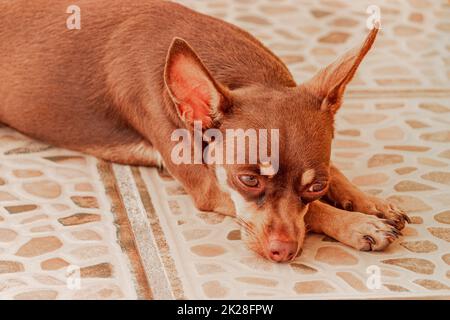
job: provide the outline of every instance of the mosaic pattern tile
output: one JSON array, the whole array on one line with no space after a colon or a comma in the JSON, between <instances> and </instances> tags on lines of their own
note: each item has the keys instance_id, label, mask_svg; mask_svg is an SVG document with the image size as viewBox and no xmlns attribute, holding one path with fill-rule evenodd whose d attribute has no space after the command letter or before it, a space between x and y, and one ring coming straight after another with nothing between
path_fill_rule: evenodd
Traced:
<instances>
[{"instance_id":1,"label":"mosaic pattern tile","mask_svg":"<svg viewBox=\"0 0 450 320\"><path fill-rule=\"evenodd\" d=\"M384 252L374 253L358 252L322 235L309 235L302 254L292 264L273 264L258 257L242 244L238 227L231 218L195 210L191 200L177 182L153 169L105 164L89 156L48 146L0 125L0 299L87 299L278 298L347 298L438 297L450 298L450 149L449 28L450 8L447 2L424 0L385 1L304 0L185 0L181 2L198 10L234 23L253 33L284 60L298 81L302 81L364 38L367 6L373 3L381 8L382 30L375 46L349 89L344 106L338 115L333 160L353 182L369 193L388 198L410 213L413 223L406 228L403 237ZM367 284L370 266L379 267L382 282L380 289L369 289ZM80 267L81 288L73 291L68 284L73 266Z\"/></svg>"},{"instance_id":2,"label":"mosaic pattern tile","mask_svg":"<svg viewBox=\"0 0 450 320\"><path fill-rule=\"evenodd\" d=\"M110 202L107 198L97 170L97 159L66 150L56 149L29 139L7 127L0 127L0 299L132 299L137 297L127 260L117 241L116 230ZM81 281L78 287L77 278Z\"/></svg>"},{"instance_id":3,"label":"mosaic pattern tile","mask_svg":"<svg viewBox=\"0 0 450 320\"><path fill-rule=\"evenodd\" d=\"M415 0L402 0L398 1L380 0L347 1L341 0L208 0L204 1L190 0L178 1L196 10L231 22L249 31L275 52L289 67L297 81L305 81L326 64L334 60L347 49L359 44L367 33L366 21L369 14L365 11L373 4L380 9L382 30L370 54L366 59L356 78L351 84L351 88L362 88L373 87L382 88L443 87L447 88L450 77L449 43L450 21L450 7L447 1Z\"/></svg>"}]
</instances>

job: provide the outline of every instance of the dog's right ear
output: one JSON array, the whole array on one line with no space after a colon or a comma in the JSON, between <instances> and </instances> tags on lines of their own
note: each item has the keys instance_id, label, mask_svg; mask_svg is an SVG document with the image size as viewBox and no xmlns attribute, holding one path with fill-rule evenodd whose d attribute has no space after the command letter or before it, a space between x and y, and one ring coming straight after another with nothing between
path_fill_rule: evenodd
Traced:
<instances>
[{"instance_id":1,"label":"dog's right ear","mask_svg":"<svg viewBox=\"0 0 450 320\"><path fill-rule=\"evenodd\" d=\"M185 40L179 38L175 38L171 45L167 56L164 74L165 85L174 104L177 112L181 119L189 126L193 125L194 121L201 121L204 129L212 127L219 122L224 112L226 112L230 105L230 101L227 89L218 83L211 75L198 56Z\"/></svg>"},{"instance_id":2,"label":"dog's right ear","mask_svg":"<svg viewBox=\"0 0 450 320\"><path fill-rule=\"evenodd\" d=\"M376 38L379 27L379 23L375 23L374 27L370 32L361 46L346 53L345 55L317 73L314 77L304 85L310 88L322 101L322 110L330 111L334 114L338 110L342 103L342 100L346 86L351 81L362 61L372 46Z\"/></svg>"}]
</instances>

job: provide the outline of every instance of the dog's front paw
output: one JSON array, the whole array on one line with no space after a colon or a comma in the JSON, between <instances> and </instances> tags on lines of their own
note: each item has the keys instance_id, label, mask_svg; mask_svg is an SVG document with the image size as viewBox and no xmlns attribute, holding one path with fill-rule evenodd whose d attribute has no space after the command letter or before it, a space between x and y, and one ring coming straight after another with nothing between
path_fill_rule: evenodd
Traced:
<instances>
[{"instance_id":1,"label":"dog's front paw","mask_svg":"<svg viewBox=\"0 0 450 320\"><path fill-rule=\"evenodd\" d=\"M398 230L402 230L405 226L406 222L410 223L410 219L405 212L393 204L392 204L385 200L372 196L362 193L359 194L342 200L341 205L343 209L350 211L354 211L361 212L367 214L372 215L392 221Z\"/></svg>"},{"instance_id":2,"label":"dog's front paw","mask_svg":"<svg viewBox=\"0 0 450 320\"><path fill-rule=\"evenodd\" d=\"M400 231L396 227L395 223L391 220L387 219L381 219L373 216L361 215L351 223L348 226L347 231L350 236L348 240L343 242L361 251L379 251L384 249L401 235Z\"/></svg>"}]
</instances>

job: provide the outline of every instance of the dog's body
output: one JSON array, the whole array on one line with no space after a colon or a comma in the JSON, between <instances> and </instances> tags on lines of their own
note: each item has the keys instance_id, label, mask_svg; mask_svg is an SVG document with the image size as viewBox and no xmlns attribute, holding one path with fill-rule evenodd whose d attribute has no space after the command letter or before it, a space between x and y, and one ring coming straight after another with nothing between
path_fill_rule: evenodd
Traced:
<instances>
[{"instance_id":1,"label":"dog's body","mask_svg":"<svg viewBox=\"0 0 450 320\"><path fill-rule=\"evenodd\" d=\"M73 2L37 0L32 3L20 0L2 4L0 13L1 77L0 95L1 99L0 119L25 133L54 144L83 151L123 143L124 136L128 135L130 140L148 138L160 149L153 128L149 128L149 123L156 123L160 126L168 126L172 121L164 118L163 76L166 54L174 37L183 38L194 47L213 76L223 85L236 88L258 83L270 86L296 86L286 67L256 40L239 29L219 20L196 13L180 5L168 2L143 1L138 4L127 4L122 1L94 1L84 0L77 3L81 10L82 26L80 30L68 30L65 26L67 16L66 9ZM145 108L145 120L142 119L141 108ZM43 124L53 126L47 130L42 129Z\"/></svg>"},{"instance_id":2,"label":"dog's body","mask_svg":"<svg viewBox=\"0 0 450 320\"><path fill-rule=\"evenodd\" d=\"M340 105L343 91L374 39L374 31L356 55L347 55L342 61L327 68L309 83L298 87L286 66L257 40L247 33L223 21L197 13L177 4L161 1L143 1L136 5L114 0L81 0L76 3L81 9L81 30L68 30L66 24L68 1L35 0L31 3L19 0L0 4L0 121L26 134L59 146L86 152L107 160L134 165L160 165L162 160L170 173L182 183L199 208L239 216L249 234L251 247L261 254L275 261L285 261L294 258L301 245L305 231L305 221L313 231L322 232L360 250L381 250L395 238L407 218L398 210L381 200L365 195L350 184L329 162L334 113ZM175 143L169 140L174 129L188 127L198 119L205 128L280 128L280 170L273 178L262 178L242 166L176 165L171 161L171 151ZM332 207L316 200L325 195L340 206L354 212L349 212ZM289 137L293 143L283 141L283 137ZM264 212L258 219L256 212Z\"/></svg>"}]
</instances>

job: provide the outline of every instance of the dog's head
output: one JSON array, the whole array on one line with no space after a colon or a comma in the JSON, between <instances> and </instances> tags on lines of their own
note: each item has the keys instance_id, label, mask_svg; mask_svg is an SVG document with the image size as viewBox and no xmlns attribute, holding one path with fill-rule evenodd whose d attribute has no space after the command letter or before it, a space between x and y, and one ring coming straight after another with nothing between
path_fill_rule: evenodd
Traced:
<instances>
[{"instance_id":1,"label":"dog's head","mask_svg":"<svg viewBox=\"0 0 450 320\"><path fill-rule=\"evenodd\" d=\"M213 145L215 155L221 152L223 161L209 164L215 172L218 184L233 200L238 221L243 227L243 236L249 246L261 255L274 261L290 261L297 256L301 248L307 228L304 219L309 203L319 199L326 194L329 183L330 152L333 135L334 115L341 105L346 85L350 82L362 60L374 42L377 32L375 27L370 33L361 47L351 51L321 71L309 81L297 87L271 87L257 85L231 90L215 80L192 48L183 40L175 39L169 52L165 70L165 86L178 116L186 127L195 130L194 122L200 123L201 130L214 129L209 136L209 147ZM243 156L246 161L239 161L239 156ZM236 153L230 156L228 152L232 150Z\"/></svg>"}]
</instances>

